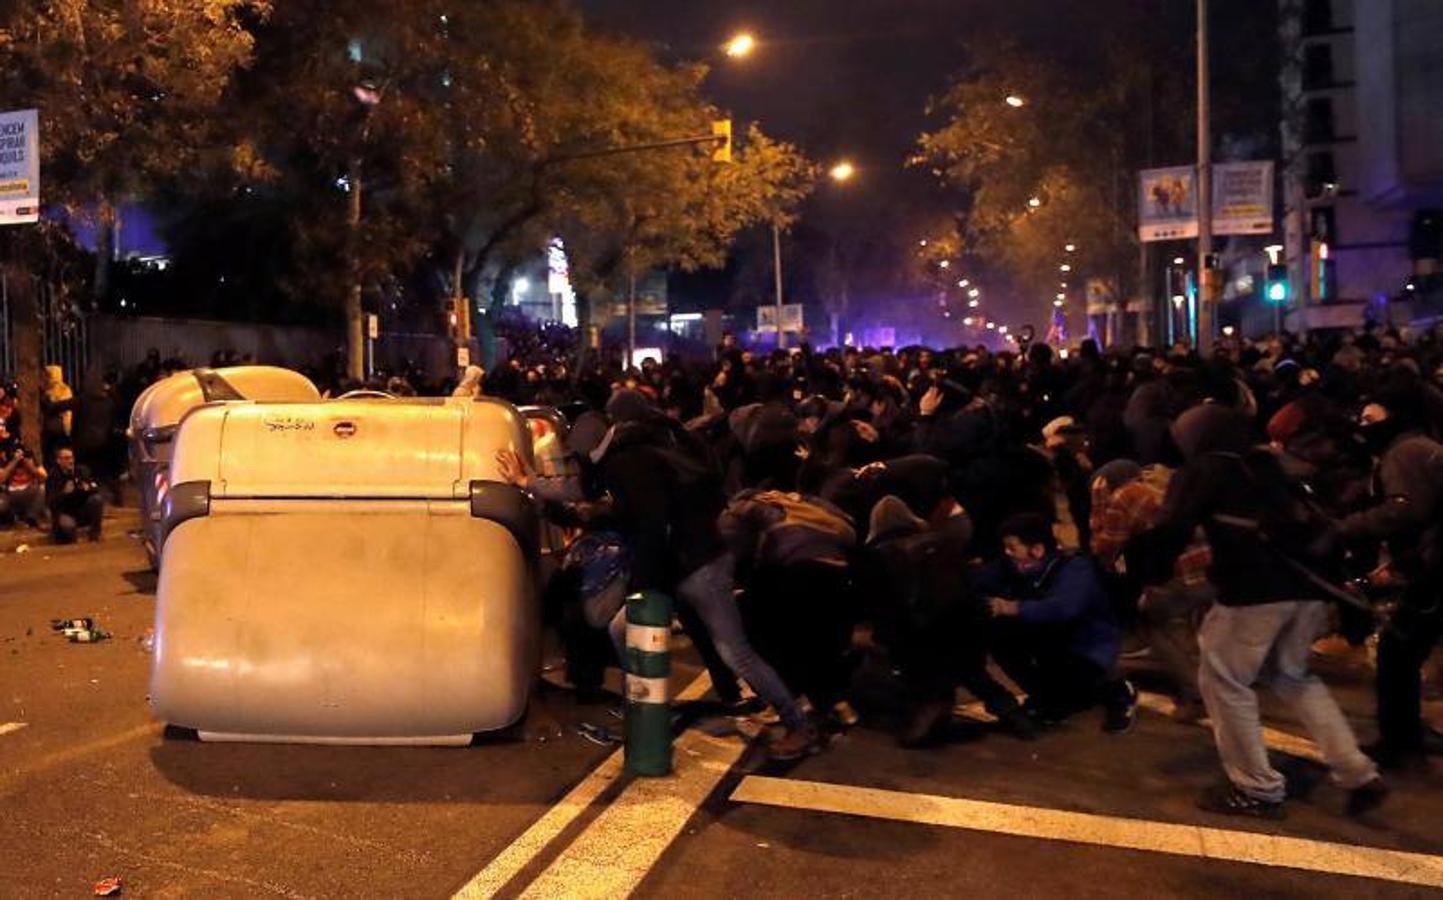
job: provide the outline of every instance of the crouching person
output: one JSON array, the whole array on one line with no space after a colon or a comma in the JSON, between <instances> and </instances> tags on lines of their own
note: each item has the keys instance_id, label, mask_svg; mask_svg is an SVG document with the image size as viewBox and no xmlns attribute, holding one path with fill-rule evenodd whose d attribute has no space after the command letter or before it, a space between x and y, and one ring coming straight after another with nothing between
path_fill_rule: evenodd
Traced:
<instances>
[{"instance_id":1,"label":"crouching person","mask_svg":"<svg viewBox=\"0 0 1443 900\"><path fill-rule=\"evenodd\" d=\"M969 589L965 565L972 527L966 514L954 515L931 527L896 496L887 496L879 501L871 512L867 549L862 566L861 595L868 597L876 640L886 647L906 686L911 717L897 738L904 747L923 747L943 738L952 717L957 686L966 687L1013 736L1031 740L1036 730L1011 693L987 672L988 617L985 604Z\"/></svg>"},{"instance_id":2,"label":"crouching person","mask_svg":"<svg viewBox=\"0 0 1443 900\"><path fill-rule=\"evenodd\" d=\"M101 537L104 508L104 500L88 469L77 465L74 450L63 446L55 454L55 468L47 477L45 489L46 504L50 511L54 540L61 544L74 543L83 529L91 541L98 541Z\"/></svg>"},{"instance_id":3,"label":"crouching person","mask_svg":"<svg viewBox=\"0 0 1443 900\"><path fill-rule=\"evenodd\" d=\"M1120 634L1105 590L1091 560L1059 552L1050 524L1041 516L1026 513L1005 521L1000 530L1006 557L980 571L974 578L974 590L988 598L994 619L991 652L998 665L1028 696L1025 708L1038 723L1054 724L1080 711L1100 704L1104 710L1103 730L1112 733L1126 732L1133 723L1137 695L1134 687L1117 673Z\"/></svg>"},{"instance_id":4,"label":"crouching person","mask_svg":"<svg viewBox=\"0 0 1443 900\"><path fill-rule=\"evenodd\" d=\"M846 663L856 619L848 554L857 542L851 519L837 507L818 498L790 492L747 490L733 498L719 518L719 530L738 560L739 582L747 584L743 616L749 636L760 654L771 662L788 686L808 699L815 711L844 726L855 724L855 714L845 699L850 675Z\"/></svg>"}]
</instances>

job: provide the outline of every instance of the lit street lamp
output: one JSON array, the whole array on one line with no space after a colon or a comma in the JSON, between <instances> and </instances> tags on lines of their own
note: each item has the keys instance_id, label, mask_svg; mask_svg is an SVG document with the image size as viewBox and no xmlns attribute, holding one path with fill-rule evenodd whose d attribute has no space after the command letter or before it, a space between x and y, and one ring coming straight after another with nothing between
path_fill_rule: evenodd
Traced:
<instances>
[{"instance_id":1,"label":"lit street lamp","mask_svg":"<svg viewBox=\"0 0 1443 900\"><path fill-rule=\"evenodd\" d=\"M1012 94L1005 97L1004 102L1009 106L1013 108L1023 108L1026 104L1026 100L1021 95Z\"/></svg>"},{"instance_id":2,"label":"lit street lamp","mask_svg":"<svg viewBox=\"0 0 1443 900\"><path fill-rule=\"evenodd\" d=\"M850 180L856 173L855 167L851 162L843 160L831 167L829 174L833 181L840 183L844 183Z\"/></svg>"},{"instance_id":3,"label":"lit street lamp","mask_svg":"<svg viewBox=\"0 0 1443 900\"><path fill-rule=\"evenodd\" d=\"M741 32L729 40L723 47L724 53L731 58L739 59L749 57L755 49L756 43L754 36L746 32Z\"/></svg>"}]
</instances>

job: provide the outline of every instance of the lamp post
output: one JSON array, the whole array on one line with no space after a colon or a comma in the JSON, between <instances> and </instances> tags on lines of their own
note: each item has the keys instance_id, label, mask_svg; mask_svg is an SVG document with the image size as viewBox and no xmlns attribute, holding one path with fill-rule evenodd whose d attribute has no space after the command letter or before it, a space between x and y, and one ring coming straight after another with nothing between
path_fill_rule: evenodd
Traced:
<instances>
[{"instance_id":1,"label":"lamp post","mask_svg":"<svg viewBox=\"0 0 1443 900\"><path fill-rule=\"evenodd\" d=\"M786 343L783 319L784 301L781 244L781 219L774 219L772 223L775 305L775 325L778 349L785 349ZM828 176L834 183L843 184L850 181L857 173L856 166L846 159L836 162L828 171Z\"/></svg>"},{"instance_id":2,"label":"lamp post","mask_svg":"<svg viewBox=\"0 0 1443 900\"><path fill-rule=\"evenodd\" d=\"M1212 254L1212 191L1208 22L1208 0L1197 0L1197 202L1199 227L1198 244L1198 294L1196 342L1200 353L1205 356L1212 350L1215 309L1213 275L1208 263Z\"/></svg>"}]
</instances>

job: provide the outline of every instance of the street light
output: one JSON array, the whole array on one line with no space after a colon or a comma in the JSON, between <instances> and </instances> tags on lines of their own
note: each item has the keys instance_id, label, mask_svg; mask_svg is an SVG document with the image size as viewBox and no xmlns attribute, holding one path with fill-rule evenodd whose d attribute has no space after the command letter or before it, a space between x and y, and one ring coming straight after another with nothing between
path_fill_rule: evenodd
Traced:
<instances>
[{"instance_id":1,"label":"street light","mask_svg":"<svg viewBox=\"0 0 1443 900\"><path fill-rule=\"evenodd\" d=\"M948 269L951 265L951 261L943 259L939 263L939 267L943 269Z\"/></svg>"},{"instance_id":2,"label":"street light","mask_svg":"<svg viewBox=\"0 0 1443 900\"><path fill-rule=\"evenodd\" d=\"M1076 251L1076 245L1072 243L1067 243L1064 247L1065 252L1072 253Z\"/></svg>"},{"instance_id":3,"label":"street light","mask_svg":"<svg viewBox=\"0 0 1443 900\"><path fill-rule=\"evenodd\" d=\"M968 296L975 299L975 298L980 297L981 291L977 288L973 288L968 291Z\"/></svg>"},{"instance_id":4,"label":"street light","mask_svg":"<svg viewBox=\"0 0 1443 900\"><path fill-rule=\"evenodd\" d=\"M968 288L971 284L969 279L963 279L959 280L958 285L959 288Z\"/></svg>"},{"instance_id":5,"label":"street light","mask_svg":"<svg viewBox=\"0 0 1443 900\"><path fill-rule=\"evenodd\" d=\"M1009 106L1013 108L1023 108L1026 104L1026 100L1021 95L1011 94L1005 97L1004 102Z\"/></svg>"},{"instance_id":6,"label":"street light","mask_svg":"<svg viewBox=\"0 0 1443 900\"><path fill-rule=\"evenodd\" d=\"M1059 271L1065 273L1071 272L1072 268L1069 264L1063 264L1059 266Z\"/></svg>"},{"instance_id":7,"label":"street light","mask_svg":"<svg viewBox=\"0 0 1443 900\"><path fill-rule=\"evenodd\" d=\"M976 299L971 299L967 304L969 308L976 308L980 306L980 301Z\"/></svg>"},{"instance_id":8,"label":"street light","mask_svg":"<svg viewBox=\"0 0 1443 900\"><path fill-rule=\"evenodd\" d=\"M851 162L843 160L833 165L829 171L829 175L833 181L840 183L848 182L856 173L855 167Z\"/></svg>"},{"instance_id":9,"label":"street light","mask_svg":"<svg viewBox=\"0 0 1443 900\"><path fill-rule=\"evenodd\" d=\"M1029 207L1034 209L1039 208L1042 204L1041 198L1034 196L1028 200Z\"/></svg>"},{"instance_id":10,"label":"street light","mask_svg":"<svg viewBox=\"0 0 1443 900\"><path fill-rule=\"evenodd\" d=\"M755 50L756 42L754 36L746 32L741 32L734 36L723 46L723 50L726 55L735 59L747 58Z\"/></svg>"}]
</instances>

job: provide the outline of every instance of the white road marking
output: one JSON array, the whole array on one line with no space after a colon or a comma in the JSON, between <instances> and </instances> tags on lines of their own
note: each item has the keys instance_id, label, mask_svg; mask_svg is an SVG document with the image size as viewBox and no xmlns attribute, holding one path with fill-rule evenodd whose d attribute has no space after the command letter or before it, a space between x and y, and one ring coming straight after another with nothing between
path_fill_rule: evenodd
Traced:
<instances>
[{"instance_id":1,"label":"white road marking","mask_svg":"<svg viewBox=\"0 0 1443 900\"><path fill-rule=\"evenodd\" d=\"M27 723L21 722L7 722L5 723L0 723L0 736L15 732L27 727Z\"/></svg>"},{"instance_id":2,"label":"white road marking","mask_svg":"<svg viewBox=\"0 0 1443 900\"><path fill-rule=\"evenodd\" d=\"M1273 728L1264 726L1262 730L1265 743L1269 749L1289 755L1322 763L1326 762L1319 747L1309 739ZM1139 692L1138 706L1169 718L1176 713L1176 703L1170 697L1148 692ZM996 718L987 713L982 703L973 701L958 705L953 711L956 715L982 722L995 722ZM1197 721L1198 725L1210 728L1210 720L1204 718Z\"/></svg>"},{"instance_id":3,"label":"white road marking","mask_svg":"<svg viewBox=\"0 0 1443 900\"><path fill-rule=\"evenodd\" d=\"M475 900L492 897L525 868L559 835L587 810L608 787L623 773L624 752L619 748L611 754L544 815L524 832L454 895L454 900ZM710 677L704 672L681 691L675 700L683 702L700 698L711 688ZM674 779L651 779L634 782L622 793L623 798L638 784L655 783L673 785ZM683 747L684 738L677 742L679 770L683 759L691 760ZM544 874L551 873L558 865L554 863ZM578 840L590 833L590 828Z\"/></svg>"},{"instance_id":4,"label":"white road marking","mask_svg":"<svg viewBox=\"0 0 1443 900\"><path fill-rule=\"evenodd\" d=\"M1443 857L1281 836L963 799L748 775L730 797L735 802L866 817L1049 840L1277 867L1443 888Z\"/></svg>"},{"instance_id":5,"label":"white road marking","mask_svg":"<svg viewBox=\"0 0 1443 900\"><path fill-rule=\"evenodd\" d=\"M676 742L675 773L669 778L637 779L631 782L522 894L522 898L585 897L621 898L630 895L749 746L738 738L715 738L695 730L684 733ZM707 683L696 695L703 693L710 683L705 675L697 681Z\"/></svg>"}]
</instances>

